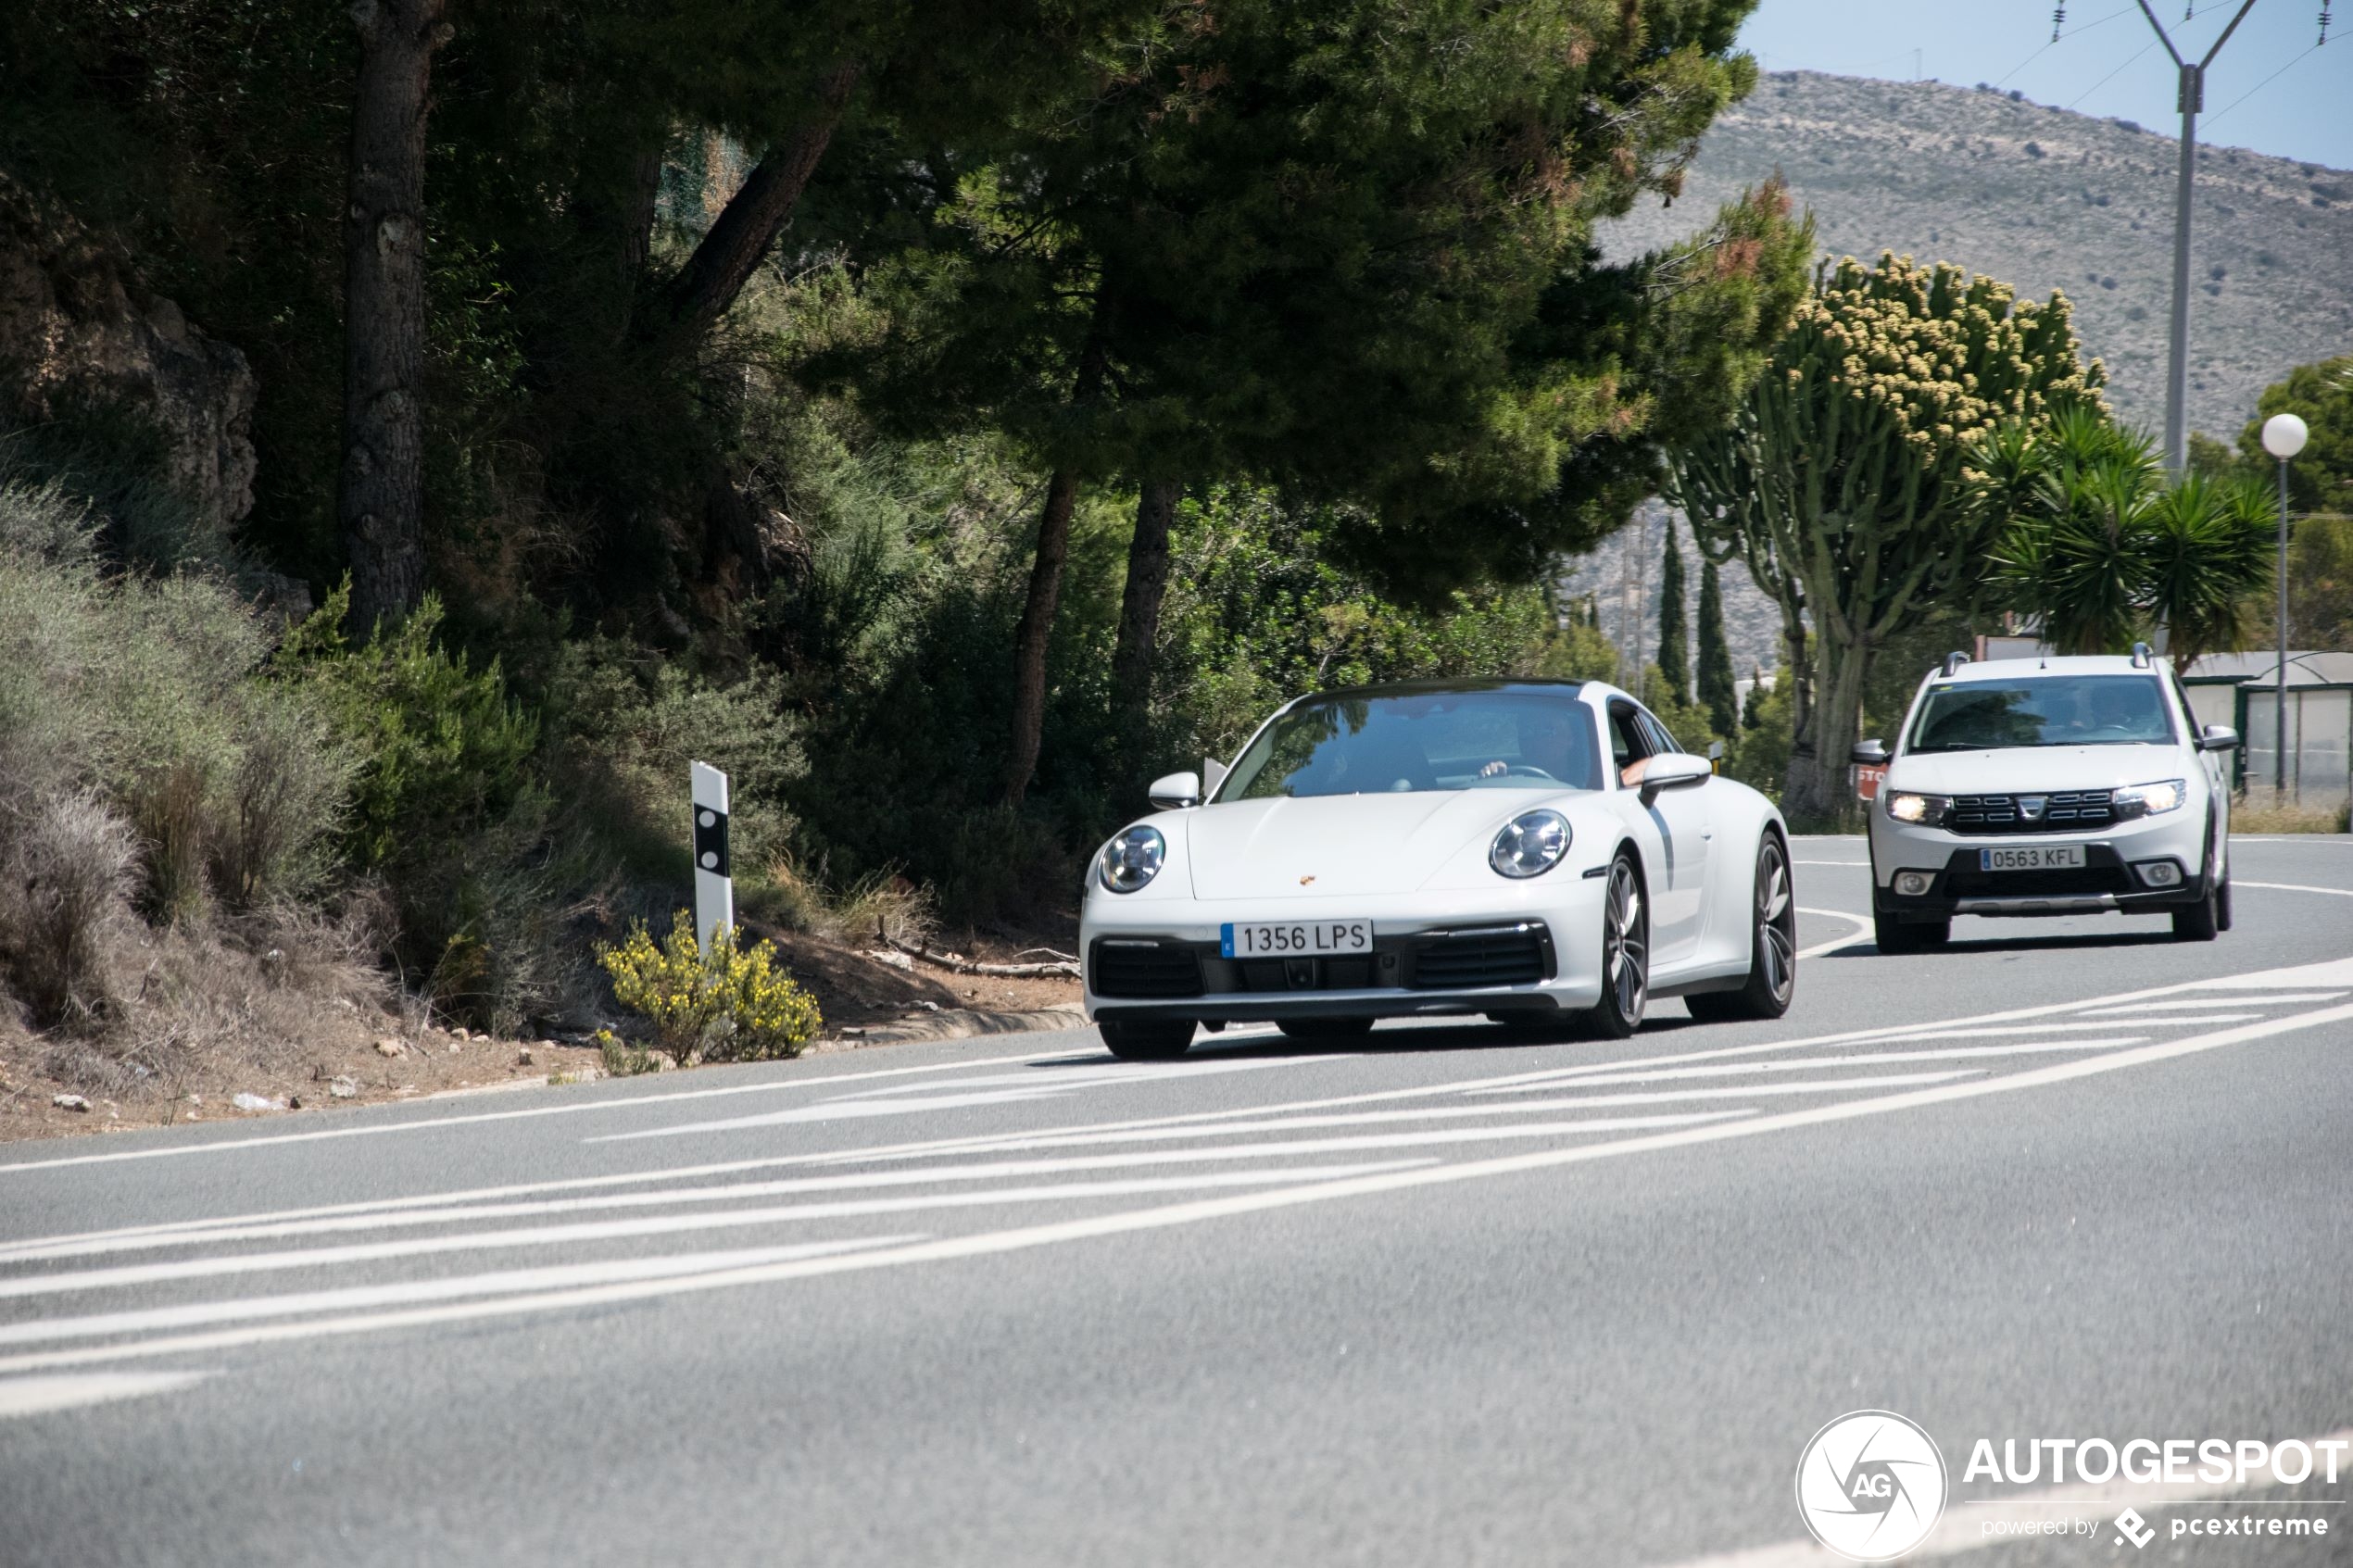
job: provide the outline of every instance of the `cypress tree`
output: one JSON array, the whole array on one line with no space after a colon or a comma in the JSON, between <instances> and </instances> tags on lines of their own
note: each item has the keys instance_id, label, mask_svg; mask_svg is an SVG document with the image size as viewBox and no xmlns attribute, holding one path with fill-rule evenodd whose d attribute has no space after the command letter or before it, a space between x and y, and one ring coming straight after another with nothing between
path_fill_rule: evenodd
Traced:
<instances>
[{"instance_id":1,"label":"cypress tree","mask_svg":"<svg viewBox=\"0 0 2353 1568\"><path fill-rule=\"evenodd\" d=\"M1689 701L1690 683L1689 640L1684 602L1684 574L1672 518L1667 527L1661 578L1660 633L1656 663L1676 706Z\"/></svg>"},{"instance_id":2,"label":"cypress tree","mask_svg":"<svg viewBox=\"0 0 2353 1568\"><path fill-rule=\"evenodd\" d=\"M1751 687L1742 713L1742 728L1753 731L1760 727L1759 707L1765 692L1762 681L1761 668L1753 665Z\"/></svg>"},{"instance_id":3,"label":"cypress tree","mask_svg":"<svg viewBox=\"0 0 2353 1568\"><path fill-rule=\"evenodd\" d=\"M1731 735L1738 718L1735 674L1723 621L1722 597L1717 563L1704 560L1698 606L1698 646L1695 691L1700 703L1709 710L1711 725L1719 735Z\"/></svg>"}]
</instances>

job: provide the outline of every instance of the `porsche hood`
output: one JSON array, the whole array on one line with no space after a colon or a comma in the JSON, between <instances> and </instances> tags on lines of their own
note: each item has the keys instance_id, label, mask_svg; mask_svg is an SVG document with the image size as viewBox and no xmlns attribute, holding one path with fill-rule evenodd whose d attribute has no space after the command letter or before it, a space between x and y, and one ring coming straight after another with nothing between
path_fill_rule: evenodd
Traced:
<instances>
[{"instance_id":1,"label":"porsche hood","mask_svg":"<svg viewBox=\"0 0 2353 1568\"><path fill-rule=\"evenodd\" d=\"M1211 805L1188 812L1188 854L1194 896L1202 899L1252 899L1409 893L1423 886L1451 860L1466 854L1484 855L1488 841L1502 823L1522 811L1547 804L1562 809L1558 791L1474 790L1257 799Z\"/></svg>"}]
</instances>

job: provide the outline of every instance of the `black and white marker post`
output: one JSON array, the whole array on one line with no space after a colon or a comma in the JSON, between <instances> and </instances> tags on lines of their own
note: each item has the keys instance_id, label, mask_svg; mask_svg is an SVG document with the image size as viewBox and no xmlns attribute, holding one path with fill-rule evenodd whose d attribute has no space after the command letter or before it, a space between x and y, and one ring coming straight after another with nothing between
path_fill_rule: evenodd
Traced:
<instances>
[{"instance_id":1,"label":"black and white marker post","mask_svg":"<svg viewBox=\"0 0 2353 1568\"><path fill-rule=\"evenodd\" d=\"M718 928L734 925L732 884L728 844L729 782L726 774L702 762L694 761L690 771L695 870L697 940L707 956Z\"/></svg>"}]
</instances>

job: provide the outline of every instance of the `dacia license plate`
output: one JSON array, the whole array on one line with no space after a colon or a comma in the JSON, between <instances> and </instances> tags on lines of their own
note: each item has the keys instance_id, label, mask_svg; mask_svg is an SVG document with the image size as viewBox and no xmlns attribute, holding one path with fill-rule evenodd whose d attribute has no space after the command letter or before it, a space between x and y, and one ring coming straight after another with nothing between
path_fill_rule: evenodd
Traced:
<instances>
[{"instance_id":1,"label":"dacia license plate","mask_svg":"<svg viewBox=\"0 0 2353 1568\"><path fill-rule=\"evenodd\" d=\"M1984 847L1981 852L1981 870L1986 872L2030 871L2051 869L2082 869L2086 864L2084 847L2072 845Z\"/></svg>"},{"instance_id":2,"label":"dacia license plate","mask_svg":"<svg viewBox=\"0 0 2353 1568\"><path fill-rule=\"evenodd\" d=\"M1312 922L1227 922L1221 925L1221 953L1224 958L1308 957L1367 953L1373 948L1371 922L1363 920L1324 920Z\"/></svg>"}]
</instances>

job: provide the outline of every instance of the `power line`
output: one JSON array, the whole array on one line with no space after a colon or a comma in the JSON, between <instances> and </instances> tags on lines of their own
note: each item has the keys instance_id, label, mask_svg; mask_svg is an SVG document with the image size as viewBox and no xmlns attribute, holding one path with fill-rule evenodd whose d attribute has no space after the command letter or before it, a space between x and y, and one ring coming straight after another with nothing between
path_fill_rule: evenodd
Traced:
<instances>
[{"instance_id":1,"label":"power line","mask_svg":"<svg viewBox=\"0 0 2353 1568\"><path fill-rule=\"evenodd\" d=\"M2129 5L2096 19L2056 34L2032 54L1993 84L1997 87L2003 86L2062 38L2070 38L2131 12L2135 7Z\"/></svg>"},{"instance_id":2,"label":"power line","mask_svg":"<svg viewBox=\"0 0 2353 1568\"><path fill-rule=\"evenodd\" d=\"M2221 110L2208 118L2207 123L2208 127L2267 86L2321 47L2317 44L2307 48Z\"/></svg>"},{"instance_id":3,"label":"power line","mask_svg":"<svg viewBox=\"0 0 2353 1568\"><path fill-rule=\"evenodd\" d=\"M2067 109L2071 110L2157 45L2157 40L2153 39L2136 52L2066 106Z\"/></svg>"}]
</instances>

